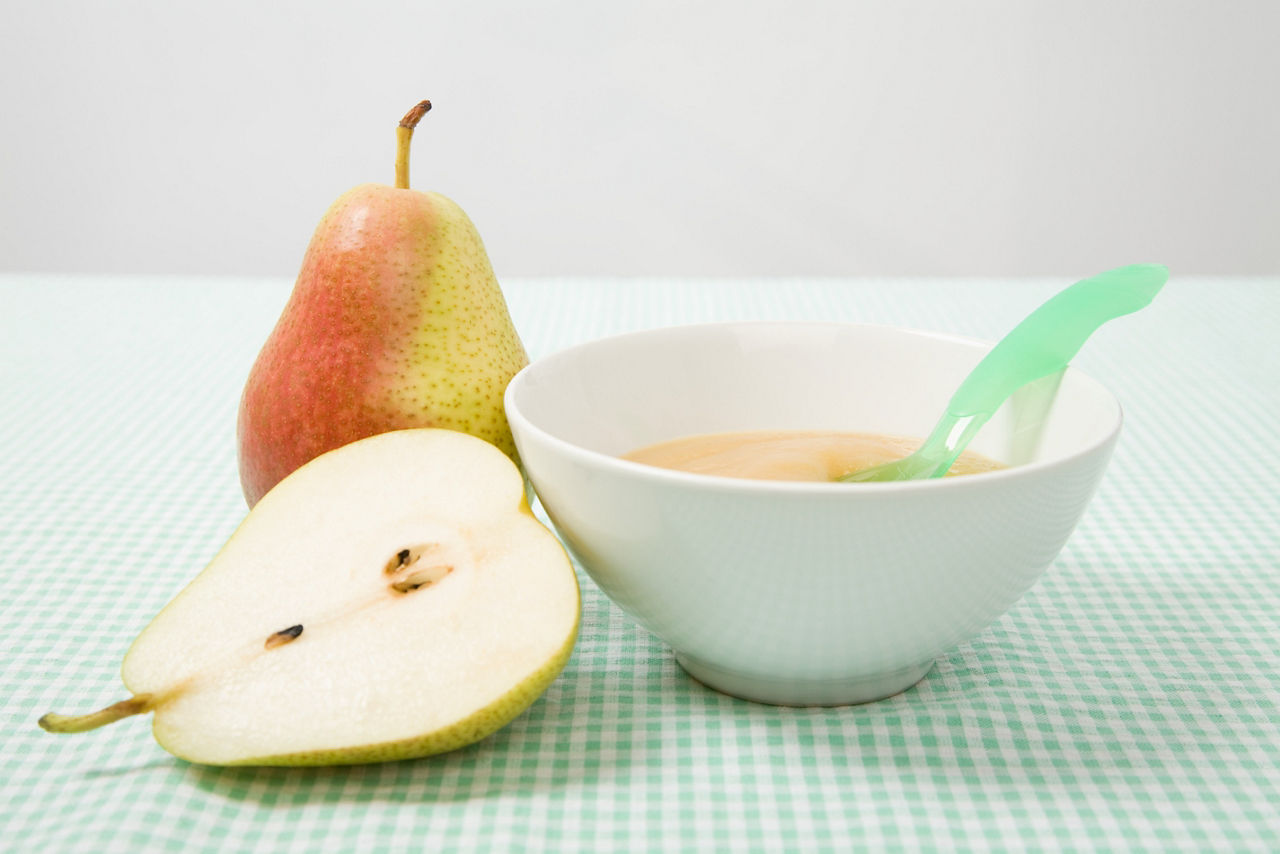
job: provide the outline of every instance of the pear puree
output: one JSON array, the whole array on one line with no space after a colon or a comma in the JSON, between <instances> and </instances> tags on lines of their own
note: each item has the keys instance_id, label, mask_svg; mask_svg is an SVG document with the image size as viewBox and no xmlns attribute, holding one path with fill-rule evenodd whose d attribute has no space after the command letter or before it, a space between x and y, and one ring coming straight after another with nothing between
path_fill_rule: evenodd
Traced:
<instances>
[{"instance_id":1,"label":"pear puree","mask_svg":"<svg viewBox=\"0 0 1280 854\"><path fill-rule=\"evenodd\" d=\"M831 481L847 473L903 457L921 445L921 439L868 433L807 431L748 431L692 435L641 448L623 455L623 459L686 472L751 479L794 481ZM947 477L1006 468L1003 464L971 451L965 451L952 466Z\"/></svg>"}]
</instances>

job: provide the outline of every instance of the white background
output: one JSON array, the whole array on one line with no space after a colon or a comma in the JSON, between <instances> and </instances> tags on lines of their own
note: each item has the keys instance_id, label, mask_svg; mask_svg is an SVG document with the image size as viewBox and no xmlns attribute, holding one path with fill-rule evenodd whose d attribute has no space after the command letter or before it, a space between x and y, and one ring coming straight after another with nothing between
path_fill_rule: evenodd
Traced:
<instances>
[{"instance_id":1,"label":"white background","mask_svg":"<svg viewBox=\"0 0 1280 854\"><path fill-rule=\"evenodd\" d=\"M425 96L436 104L414 138L413 185L453 196L478 224L499 275L1003 275L1083 273L1134 261L1163 261L1177 273L1272 274L1280 271L1280 2L822 2L747 0L738 3L518 2L7 2L0 27L0 270L294 275L314 224L334 197L358 182L393 180L394 125L409 106Z\"/></svg>"}]
</instances>

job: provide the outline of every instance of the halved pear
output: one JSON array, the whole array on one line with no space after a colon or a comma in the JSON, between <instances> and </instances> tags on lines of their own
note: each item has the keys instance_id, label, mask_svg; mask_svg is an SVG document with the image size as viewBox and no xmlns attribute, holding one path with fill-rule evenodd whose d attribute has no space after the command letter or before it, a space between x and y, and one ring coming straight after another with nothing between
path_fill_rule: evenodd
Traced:
<instances>
[{"instance_id":1,"label":"halved pear","mask_svg":"<svg viewBox=\"0 0 1280 854\"><path fill-rule=\"evenodd\" d=\"M473 743L509 723L545 691L567 662L576 638L581 603L573 568L561 544L528 510L522 476L506 454L479 438L443 429L412 429L375 435L321 455L284 479L257 504L213 560L139 635L125 657L121 676L132 697L89 716L45 715L40 726L55 732L81 732L132 714L153 711L155 738L166 750L189 761L208 764L314 765L373 762L429 755Z\"/></svg>"}]
</instances>

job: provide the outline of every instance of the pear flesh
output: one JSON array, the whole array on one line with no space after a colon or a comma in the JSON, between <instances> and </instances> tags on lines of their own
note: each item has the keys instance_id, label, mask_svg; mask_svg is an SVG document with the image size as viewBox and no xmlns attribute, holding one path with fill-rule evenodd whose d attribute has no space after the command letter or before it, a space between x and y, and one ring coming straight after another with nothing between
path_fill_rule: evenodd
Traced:
<instances>
[{"instance_id":1,"label":"pear flesh","mask_svg":"<svg viewBox=\"0 0 1280 854\"><path fill-rule=\"evenodd\" d=\"M283 765L341 764L401 759L446 751L477 741L510 722L543 693L567 663L576 637L580 608L576 576L562 545L527 509L522 475L508 457L484 440L442 429L412 429L379 434L321 455L285 478L256 505L212 562L140 634L125 657L121 675L133 698L82 717L46 716L40 723L53 731L83 731L131 714L153 710L155 738L170 753L197 763Z\"/></svg>"}]
</instances>

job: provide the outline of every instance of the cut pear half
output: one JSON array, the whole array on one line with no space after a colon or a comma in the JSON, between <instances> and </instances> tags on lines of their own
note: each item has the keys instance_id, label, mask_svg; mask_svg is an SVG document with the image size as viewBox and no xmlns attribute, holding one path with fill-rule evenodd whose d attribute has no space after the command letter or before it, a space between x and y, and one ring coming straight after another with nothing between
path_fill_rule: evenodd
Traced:
<instances>
[{"instance_id":1,"label":"cut pear half","mask_svg":"<svg viewBox=\"0 0 1280 854\"><path fill-rule=\"evenodd\" d=\"M124 658L122 677L133 697L86 716L46 715L40 725L55 732L80 732L133 714L154 711L154 735L163 748L188 761L209 764L313 765L386 761L440 753L480 740L514 719L545 691L567 662L576 638L581 605L573 567L559 541L529 512L521 473L505 454L481 439L448 430L413 429L375 435L321 455L283 480L256 505L210 564L139 635Z\"/></svg>"}]
</instances>

